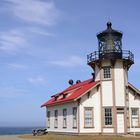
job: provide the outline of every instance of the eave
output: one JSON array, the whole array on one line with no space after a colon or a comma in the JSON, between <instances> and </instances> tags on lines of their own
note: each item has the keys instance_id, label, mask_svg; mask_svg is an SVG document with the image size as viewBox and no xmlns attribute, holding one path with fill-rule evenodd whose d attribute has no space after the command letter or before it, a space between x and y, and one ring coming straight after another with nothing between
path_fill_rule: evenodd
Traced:
<instances>
[{"instance_id":1,"label":"eave","mask_svg":"<svg viewBox=\"0 0 140 140\"><path fill-rule=\"evenodd\" d=\"M75 101L79 99L87 93L101 84L100 83L99 81L97 84L89 89L81 95L78 97L73 100Z\"/></svg>"},{"instance_id":2,"label":"eave","mask_svg":"<svg viewBox=\"0 0 140 140\"><path fill-rule=\"evenodd\" d=\"M128 85L129 89L130 88L136 93L140 95L140 90L139 90L131 84L129 82Z\"/></svg>"}]
</instances>

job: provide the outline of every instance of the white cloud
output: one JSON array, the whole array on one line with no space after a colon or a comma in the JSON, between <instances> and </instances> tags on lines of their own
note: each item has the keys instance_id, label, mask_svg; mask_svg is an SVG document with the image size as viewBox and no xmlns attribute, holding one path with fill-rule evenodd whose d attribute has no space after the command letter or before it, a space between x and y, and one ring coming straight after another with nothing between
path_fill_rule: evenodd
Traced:
<instances>
[{"instance_id":1,"label":"white cloud","mask_svg":"<svg viewBox=\"0 0 140 140\"><path fill-rule=\"evenodd\" d=\"M22 64L16 64L12 63L14 64L8 64L8 67L16 70L19 69L26 69L26 66Z\"/></svg>"},{"instance_id":2,"label":"white cloud","mask_svg":"<svg viewBox=\"0 0 140 140\"><path fill-rule=\"evenodd\" d=\"M21 48L26 42L26 39L22 36L13 32L9 31L10 32L1 32L0 35L0 50L7 52L14 52Z\"/></svg>"},{"instance_id":3,"label":"white cloud","mask_svg":"<svg viewBox=\"0 0 140 140\"><path fill-rule=\"evenodd\" d=\"M33 84L36 85L42 85L46 84L46 79L43 77L40 76L36 77L32 77L28 78L28 81Z\"/></svg>"},{"instance_id":4,"label":"white cloud","mask_svg":"<svg viewBox=\"0 0 140 140\"><path fill-rule=\"evenodd\" d=\"M45 36L54 37L55 35L46 31L45 29L45 32L42 28L36 27L25 27L21 28L18 28L12 29L8 31L2 32L0 32L0 50L5 52L9 52L8 53L20 51L28 46L29 47L30 47L32 46L28 44L31 42L32 42L32 37L36 39L37 38L33 36L35 35L39 35L38 36L42 35Z\"/></svg>"},{"instance_id":5,"label":"white cloud","mask_svg":"<svg viewBox=\"0 0 140 140\"><path fill-rule=\"evenodd\" d=\"M6 34L2 34L4 35L1 35L1 40L10 42L14 44L22 44L24 41L24 39L18 36L11 34L13 35L8 34L10 35Z\"/></svg>"},{"instance_id":6,"label":"white cloud","mask_svg":"<svg viewBox=\"0 0 140 140\"><path fill-rule=\"evenodd\" d=\"M3 98L15 98L27 95L27 93L28 93L30 92L24 89L20 89L13 87L9 87L11 86L7 87L6 86L4 87L0 87L0 97Z\"/></svg>"},{"instance_id":7,"label":"white cloud","mask_svg":"<svg viewBox=\"0 0 140 140\"><path fill-rule=\"evenodd\" d=\"M51 36L56 36L54 34L50 33L45 30L45 32L43 29L35 27L28 27L30 28L26 28L32 33L35 33L41 35L53 37Z\"/></svg>"},{"instance_id":8,"label":"white cloud","mask_svg":"<svg viewBox=\"0 0 140 140\"><path fill-rule=\"evenodd\" d=\"M37 0L4 0L6 1L2 2L4 8L0 9L0 12L6 14L4 15L8 17L10 14L10 18L16 17L15 18L17 19L13 21L17 23L18 20L25 23L26 21L27 25L26 26L22 26L6 31L0 32L0 51L11 53L15 53L22 50L28 45L29 48L32 45L26 44L32 42L32 38L30 38L35 36L33 35L40 35L49 36L51 37L55 35L51 33L46 31L46 26L55 24L57 19L58 19L59 13L59 12L56 8L53 1ZM22 52L26 52L26 49L25 51ZM44 28L45 26L45 30Z\"/></svg>"},{"instance_id":9,"label":"white cloud","mask_svg":"<svg viewBox=\"0 0 140 140\"><path fill-rule=\"evenodd\" d=\"M54 4L52 1L48 1L42 0L43 1L37 0L6 0L10 5L9 9L11 13L12 14L17 17L25 21L30 22L36 23L42 25L51 25L55 24L55 21L59 14L57 13L59 13Z\"/></svg>"},{"instance_id":10,"label":"white cloud","mask_svg":"<svg viewBox=\"0 0 140 140\"><path fill-rule=\"evenodd\" d=\"M83 59L81 57L77 56L72 56L68 58L67 58L64 60L58 60L49 62L51 63L51 64L65 67L70 67L81 66L85 63Z\"/></svg>"}]
</instances>

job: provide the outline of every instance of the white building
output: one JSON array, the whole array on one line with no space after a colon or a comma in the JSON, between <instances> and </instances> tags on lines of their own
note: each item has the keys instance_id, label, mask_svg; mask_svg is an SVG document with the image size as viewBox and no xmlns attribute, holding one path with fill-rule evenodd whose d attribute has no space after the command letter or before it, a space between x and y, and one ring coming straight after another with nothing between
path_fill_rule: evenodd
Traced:
<instances>
[{"instance_id":1,"label":"white building","mask_svg":"<svg viewBox=\"0 0 140 140\"><path fill-rule=\"evenodd\" d=\"M47 123L47 128L49 132L66 133L85 134L89 133L94 134L126 134L136 132L136 133L140 132L140 91L128 82L128 71L131 65L134 64L134 56L130 51L122 50L122 44L121 40L123 34L120 32L112 29L110 21L109 23L108 21L106 30L97 34L98 41L99 43L98 47L98 51L92 53L87 56L88 61L88 65L92 67L94 71L93 77L90 79L82 82L78 81L63 91L51 97L51 99L41 106L46 107L47 111L46 119ZM72 81L69 83L72 84Z\"/></svg>"}]
</instances>

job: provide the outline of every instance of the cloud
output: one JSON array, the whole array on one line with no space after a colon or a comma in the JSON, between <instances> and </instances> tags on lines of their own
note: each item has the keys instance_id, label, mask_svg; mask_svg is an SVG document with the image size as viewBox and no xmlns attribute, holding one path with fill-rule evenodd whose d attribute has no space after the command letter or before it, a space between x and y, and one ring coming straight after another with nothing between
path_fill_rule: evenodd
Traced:
<instances>
[{"instance_id":1,"label":"cloud","mask_svg":"<svg viewBox=\"0 0 140 140\"><path fill-rule=\"evenodd\" d=\"M72 56L64 60L58 60L49 62L51 63L51 64L65 67L69 67L82 66L84 63L84 61L81 57L77 56Z\"/></svg>"},{"instance_id":2,"label":"cloud","mask_svg":"<svg viewBox=\"0 0 140 140\"><path fill-rule=\"evenodd\" d=\"M43 77L40 76L36 77L32 77L28 78L28 81L33 84L36 85L45 85L46 83L46 79Z\"/></svg>"},{"instance_id":3,"label":"cloud","mask_svg":"<svg viewBox=\"0 0 140 140\"><path fill-rule=\"evenodd\" d=\"M56 24L56 22L59 16L60 15L58 10L57 10L53 1L51 1L45 0L47 1L41 0L6 0L1 3L1 7L5 7L4 8L0 8L0 13L4 14L6 18L7 16L10 20L10 23L12 18L14 19L14 24L19 26L18 21L22 22L20 23L24 23L26 22L27 24L23 26L21 25L20 27L16 26L17 27L12 29L12 28L8 31L6 31L0 32L0 51L11 53L16 53L22 50L28 46L29 47L33 46L29 43L31 42L32 44L32 39L36 38L35 37L34 35L42 35L51 37L55 35L51 33L46 31L46 30L48 26ZM21 52L26 52L26 50L25 50Z\"/></svg>"},{"instance_id":4,"label":"cloud","mask_svg":"<svg viewBox=\"0 0 140 140\"><path fill-rule=\"evenodd\" d=\"M50 33L45 30L45 32L43 29L35 27L31 27L27 28L28 30L29 31L32 33L39 34L39 35L48 36L52 37L55 36L54 34Z\"/></svg>"},{"instance_id":5,"label":"cloud","mask_svg":"<svg viewBox=\"0 0 140 140\"><path fill-rule=\"evenodd\" d=\"M53 2L52 1L40 0L7 0L5 1L9 2L9 9L11 13L12 14L18 18L30 23L30 22L35 23L42 25L54 25L57 18L58 18L59 12L56 8Z\"/></svg>"},{"instance_id":6,"label":"cloud","mask_svg":"<svg viewBox=\"0 0 140 140\"><path fill-rule=\"evenodd\" d=\"M12 63L14 64L8 64L8 67L16 70L19 69L25 69L28 68L24 65L22 64L16 64Z\"/></svg>"},{"instance_id":7,"label":"cloud","mask_svg":"<svg viewBox=\"0 0 140 140\"><path fill-rule=\"evenodd\" d=\"M18 34L12 31L8 31L10 32L0 32L0 50L7 52L14 52L21 48L26 42L27 41L23 36L19 35L19 32Z\"/></svg>"},{"instance_id":8,"label":"cloud","mask_svg":"<svg viewBox=\"0 0 140 140\"><path fill-rule=\"evenodd\" d=\"M1 91L0 93L0 97L3 98L15 98L27 95L27 93L28 93L30 92L24 89L20 89L13 87L9 87L11 86L7 87L0 87L0 91Z\"/></svg>"},{"instance_id":9,"label":"cloud","mask_svg":"<svg viewBox=\"0 0 140 140\"><path fill-rule=\"evenodd\" d=\"M36 39L36 36L33 35L38 35L37 37L41 35L50 37L54 37L55 35L46 31L45 29L45 32L42 28L36 27L20 27L22 28L17 28L9 30L10 31L0 32L0 50L6 52L10 53L12 52L16 52L20 51L28 46L29 47L33 46L31 44L33 39Z\"/></svg>"}]
</instances>

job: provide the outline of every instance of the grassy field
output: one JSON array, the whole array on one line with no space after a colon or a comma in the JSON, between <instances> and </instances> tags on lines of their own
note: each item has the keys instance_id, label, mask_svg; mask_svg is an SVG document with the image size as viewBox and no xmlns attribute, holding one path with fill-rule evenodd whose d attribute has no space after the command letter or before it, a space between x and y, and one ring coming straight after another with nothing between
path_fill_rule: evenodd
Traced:
<instances>
[{"instance_id":1,"label":"grassy field","mask_svg":"<svg viewBox=\"0 0 140 140\"><path fill-rule=\"evenodd\" d=\"M64 135L60 135L49 134L40 136L24 135L18 137L23 138L24 138L28 139L26 138L33 139L52 140L140 140L140 137L136 137L130 136L131 137L125 136L127 137L121 136L114 136L110 135L112 136L108 136L104 135L106 136L100 135L92 135L84 136L86 135L82 136L76 136Z\"/></svg>"}]
</instances>

